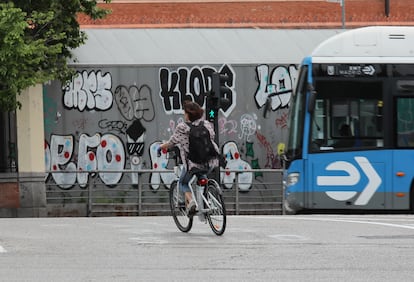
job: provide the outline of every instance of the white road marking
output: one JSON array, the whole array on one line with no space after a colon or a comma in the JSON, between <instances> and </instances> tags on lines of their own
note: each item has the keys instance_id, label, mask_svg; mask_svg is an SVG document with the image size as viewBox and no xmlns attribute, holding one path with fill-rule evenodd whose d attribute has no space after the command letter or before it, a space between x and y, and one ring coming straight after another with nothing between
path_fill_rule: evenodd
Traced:
<instances>
[{"instance_id":1,"label":"white road marking","mask_svg":"<svg viewBox=\"0 0 414 282\"><path fill-rule=\"evenodd\" d=\"M384 226L391 227L399 228L408 229L414 230L414 227L412 223L406 224L398 224L373 221L376 220L394 220L392 217L385 219L380 219L370 218L367 220L374 220L372 221L353 219L343 219L324 217L301 217L293 215L292 216L288 215L288 216L275 217L255 216L257 218L266 219L264 218L275 220L275 219L290 220L301 220L322 221L341 222L350 223L367 224ZM395 220L396 221L402 220L397 218ZM405 220L409 221L412 220L408 218ZM252 217L254 216L249 216Z\"/></svg>"},{"instance_id":2,"label":"white road marking","mask_svg":"<svg viewBox=\"0 0 414 282\"><path fill-rule=\"evenodd\" d=\"M309 239L303 236L296 235L282 234L276 234L267 236L276 239L286 241L302 241L309 240Z\"/></svg>"},{"instance_id":3,"label":"white road marking","mask_svg":"<svg viewBox=\"0 0 414 282\"><path fill-rule=\"evenodd\" d=\"M168 241L160 239L154 238L148 238L132 237L133 238L129 238L129 240L132 240L138 243L139 244L151 244L158 245L167 244L168 242Z\"/></svg>"},{"instance_id":4,"label":"white road marking","mask_svg":"<svg viewBox=\"0 0 414 282\"><path fill-rule=\"evenodd\" d=\"M6 249L4 249L0 244L0 253L6 253L7 252Z\"/></svg>"},{"instance_id":5,"label":"white road marking","mask_svg":"<svg viewBox=\"0 0 414 282\"><path fill-rule=\"evenodd\" d=\"M413 229L414 231L414 226L410 225L397 224L381 222L376 222L360 220L339 219L325 218L305 218L295 217L295 219L307 220L322 221L342 222L350 223L369 224L374 225L378 225L392 227L408 229Z\"/></svg>"}]
</instances>

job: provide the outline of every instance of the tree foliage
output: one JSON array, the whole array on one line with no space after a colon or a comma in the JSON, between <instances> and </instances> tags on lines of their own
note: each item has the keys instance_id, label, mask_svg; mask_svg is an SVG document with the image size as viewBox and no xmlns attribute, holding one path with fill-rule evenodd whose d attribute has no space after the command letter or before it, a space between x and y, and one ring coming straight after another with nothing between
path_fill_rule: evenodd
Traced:
<instances>
[{"instance_id":1,"label":"tree foliage","mask_svg":"<svg viewBox=\"0 0 414 282\"><path fill-rule=\"evenodd\" d=\"M67 62L72 56L72 50L85 42L86 38L77 21L77 15L82 12L94 19L101 19L111 11L98 7L96 0L26 0L0 1L0 111L11 111L21 106L16 99L18 94L25 89L34 85L56 79L64 81L69 79L73 73L72 69L68 67ZM112 0L103 0L108 4Z\"/></svg>"}]
</instances>

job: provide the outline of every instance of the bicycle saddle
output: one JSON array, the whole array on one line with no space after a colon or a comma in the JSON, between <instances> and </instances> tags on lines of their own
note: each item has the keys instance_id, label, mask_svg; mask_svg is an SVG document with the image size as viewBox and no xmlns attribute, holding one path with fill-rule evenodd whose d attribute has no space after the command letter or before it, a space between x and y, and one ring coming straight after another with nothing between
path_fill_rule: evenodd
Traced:
<instances>
[{"instance_id":1,"label":"bicycle saddle","mask_svg":"<svg viewBox=\"0 0 414 282\"><path fill-rule=\"evenodd\" d=\"M190 172L191 175L196 175L198 179L199 177L204 175L204 176L209 173L209 169L205 168L197 168L195 167L191 169Z\"/></svg>"}]
</instances>

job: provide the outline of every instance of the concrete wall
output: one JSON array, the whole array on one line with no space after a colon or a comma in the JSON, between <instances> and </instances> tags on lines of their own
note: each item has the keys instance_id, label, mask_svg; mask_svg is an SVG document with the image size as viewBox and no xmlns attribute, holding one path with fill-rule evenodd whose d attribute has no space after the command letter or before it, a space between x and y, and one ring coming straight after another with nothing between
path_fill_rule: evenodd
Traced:
<instances>
[{"instance_id":1,"label":"concrete wall","mask_svg":"<svg viewBox=\"0 0 414 282\"><path fill-rule=\"evenodd\" d=\"M93 66L77 69L78 75L71 83L63 86L57 81L44 85L44 129L46 170L55 172L77 170L89 171L154 169L154 173L147 179L140 179L136 176L123 173L78 174L74 173L48 173L46 184L55 184L64 191L86 187L92 177L98 177L107 186L116 189L119 185L127 183L136 184L140 181L145 181L155 193L164 187L158 183L169 184L174 176L156 173L171 166L167 160L158 158L155 151L156 143L169 138L177 124L183 120L182 100L189 97L203 106L206 93L210 88L211 72L216 71L227 74L232 79L227 86L231 91L230 105L220 112L218 123L219 145L228 162L228 168L233 169L280 168L278 145L286 141L288 134L287 122L288 106L293 92L272 96L271 101L271 109L265 116L264 107L268 94L286 90L292 90L297 77L297 65L230 65L224 64L215 66L205 65L144 66L119 66L107 67ZM251 188L248 182L258 175L248 172L241 174L240 180L246 184L239 187L248 192ZM223 174L221 179L227 182L234 182L234 174Z\"/></svg>"}]
</instances>

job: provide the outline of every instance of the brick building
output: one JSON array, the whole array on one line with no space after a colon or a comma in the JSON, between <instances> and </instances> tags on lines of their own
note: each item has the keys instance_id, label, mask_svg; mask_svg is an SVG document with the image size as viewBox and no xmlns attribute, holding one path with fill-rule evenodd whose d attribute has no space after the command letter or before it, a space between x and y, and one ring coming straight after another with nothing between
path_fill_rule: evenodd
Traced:
<instances>
[{"instance_id":1,"label":"brick building","mask_svg":"<svg viewBox=\"0 0 414 282\"><path fill-rule=\"evenodd\" d=\"M200 27L241 28L341 28L343 19L346 28L352 28L370 25L414 25L414 3L410 0L344 0L345 6L341 6L338 0L264 0L260 1L238 0L179 0L175 1L161 0L112 0L111 4L99 4L112 10L112 14L105 19L94 22L82 16L79 19L82 26L102 28L109 27L154 28L196 28Z\"/></svg>"}]
</instances>

